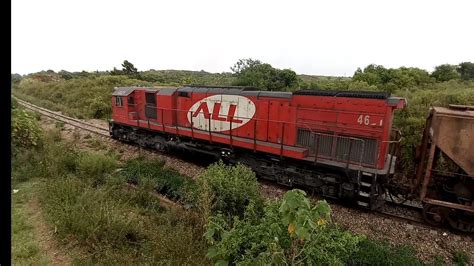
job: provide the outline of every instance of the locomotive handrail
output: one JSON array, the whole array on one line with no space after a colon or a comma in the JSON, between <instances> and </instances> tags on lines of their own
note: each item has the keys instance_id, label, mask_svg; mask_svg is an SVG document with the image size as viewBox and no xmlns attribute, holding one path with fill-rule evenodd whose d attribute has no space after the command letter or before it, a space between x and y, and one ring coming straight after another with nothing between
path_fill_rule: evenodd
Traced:
<instances>
[{"instance_id":1,"label":"locomotive handrail","mask_svg":"<svg viewBox=\"0 0 474 266\"><path fill-rule=\"evenodd\" d=\"M403 138L401 131L401 130L393 128L392 127L392 131L394 131L398 133L399 134L396 134L400 136L398 140L394 140L382 141L384 143L400 143Z\"/></svg>"},{"instance_id":2,"label":"locomotive handrail","mask_svg":"<svg viewBox=\"0 0 474 266\"><path fill-rule=\"evenodd\" d=\"M392 128L392 131L396 132L396 137L397 135L399 136L398 140L381 141L383 142L381 143L388 143L389 147L387 152L390 156L389 164L387 168L387 174L386 172L387 177L390 173L390 172L392 165L393 157L393 153L397 152L397 156L398 156L399 146L398 146L403 138L403 137L400 130L396 128ZM391 144L396 144L394 145L389 145Z\"/></svg>"},{"instance_id":3,"label":"locomotive handrail","mask_svg":"<svg viewBox=\"0 0 474 266\"><path fill-rule=\"evenodd\" d=\"M320 132L316 132L311 128L321 123L294 122L290 121L276 120L253 117L233 116L233 118L249 120L253 122L254 132L253 136L248 139L254 140L254 150L256 149L257 135L257 130L256 125L261 122L270 123L275 123L282 125L283 131L288 130L288 126L293 127L302 127L308 130L313 134L317 134L320 136L325 136L330 137L333 139L340 139L342 138L347 139L351 142L356 141L360 141L362 145L360 157L356 160L351 160L351 154L346 154L342 156L342 160L335 157L337 155L327 156L316 154L315 162L320 158L324 159L324 158L342 162L349 162L352 164L361 166L364 165L372 167L376 167L377 163L376 159L373 163L363 163L363 157L365 153L365 140L357 137L349 136L333 135ZM175 108L167 108L151 105L153 106L144 106L147 108L154 109L162 115L158 118L154 119L156 123L161 124L162 130L166 133L166 128L164 118L164 111L174 111L178 113L185 113L189 123L183 124L179 123L179 117L174 118L176 119L171 126L176 127L181 126L179 127L191 128L192 132L192 139L194 136L194 125L193 112L186 110L182 110ZM208 121L207 130L209 133L209 141L212 142L213 133L211 127L212 122ZM281 145L280 150L284 143L284 139L280 138L281 142L276 142L267 140L267 142ZM401 141L401 137L398 141L381 141L376 138L376 143L392 143ZM137 110L137 124L139 124L140 117L140 113L144 112L144 110ZM228 132L220 132L223 134L231 136L232 133ZM344 127L347 128L354 128L356 127ZM211 120L210 118L205 120ZM233 128L229 130L230 132Z\"/></svg>"}]
</instances>

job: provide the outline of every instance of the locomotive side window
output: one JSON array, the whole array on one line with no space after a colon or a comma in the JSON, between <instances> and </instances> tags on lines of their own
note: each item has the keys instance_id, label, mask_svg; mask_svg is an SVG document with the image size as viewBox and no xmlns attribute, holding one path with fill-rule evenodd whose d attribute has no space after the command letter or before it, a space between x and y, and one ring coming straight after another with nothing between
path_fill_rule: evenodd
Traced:
<instances>
[{"instance_id":1,"label":"locomotive side window","mask_svg":"<svg viewBox=\"0 0 474 266\"><path fill-rule=\"evenodd\" d=\"M178 96L183 97L189 97L188 92L179 91L178 94Z\"/></svg>"},{"instance_id":2,"label":"locomotive side window","mask_svg":"<svg viewBox=\"0 0 474 266\"><path fill-rule=\"evenodd\" d=\"M115 96L115 104L118 108L119 107L123 106L123 102L121 97L119 96Z\"/></svg>"},{"instance_id":3,"label":"locomotive side window","mask_svg":"<svg viewBox=\"0 0 474 266\"><path fill-rule=\"evenodd\" d=\"M128 99L128 104L133 105L134 104L134 100L133 96L129 96Z\"/></svg>"}]
</instances>

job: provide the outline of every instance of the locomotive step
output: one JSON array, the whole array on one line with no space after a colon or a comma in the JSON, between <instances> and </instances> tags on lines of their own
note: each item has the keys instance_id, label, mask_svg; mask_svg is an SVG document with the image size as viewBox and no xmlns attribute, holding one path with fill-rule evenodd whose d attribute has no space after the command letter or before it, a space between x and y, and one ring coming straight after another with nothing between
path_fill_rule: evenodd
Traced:
<instances>
[{"instance_id":1,"label":"locomotive step","mask_svg":"<svg viewBox=\"0 0 474 266\"><path fill-rule=\"evenodd\" d=\"M357 201L357 204L360 206L364 207L368 207L369 205L369 203L360 201Z\"/></svg>"},{"instance_id":2,"label":"locomotive step","mask_svg":"<svg viewBox=\"0 0 474 266\"><path fill-rule=\"evenodd\" d=\"M359 196L368 198L370 195L369 193L361 191L359 191L358 194Z\"/></svg>"},{"instance_id":3,"label":"locomotive step","mask_svg":"<svg viewBox=\"0 0 474 266\"><path fill-rule=\"evenodd\" d=\"M366 187L370 187L373 185L371 183L365 182L360 182L360 185Z\"/></svg>"}]
</instances>

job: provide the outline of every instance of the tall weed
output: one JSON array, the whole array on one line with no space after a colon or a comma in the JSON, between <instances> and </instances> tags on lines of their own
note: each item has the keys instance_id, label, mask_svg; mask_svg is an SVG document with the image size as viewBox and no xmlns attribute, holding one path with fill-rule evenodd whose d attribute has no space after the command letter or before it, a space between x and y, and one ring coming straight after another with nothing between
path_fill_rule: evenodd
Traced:
<instances>
[{"instance_id":1,"label":"tall weed","mask_svg":"<svg viewBox=\"0 0 474 266\"><path fill-rule=\"evenodd\" d=\"M77 164L78 175L83 178L87 178L92 179L95 185L104 184L108 175L112 173L114 169L116 169L118 164L116 160L110 156L97 152L85 152L78 157Z\"/></svg>"}]
</instances>

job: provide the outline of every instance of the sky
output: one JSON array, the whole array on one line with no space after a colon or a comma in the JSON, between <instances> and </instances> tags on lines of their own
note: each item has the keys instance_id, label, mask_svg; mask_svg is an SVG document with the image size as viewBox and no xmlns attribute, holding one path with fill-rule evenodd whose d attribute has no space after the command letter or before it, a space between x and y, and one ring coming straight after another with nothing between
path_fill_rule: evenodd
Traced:
<instances>
[{"instance_id":1,"label":"sky","mask_svg":"<svg viewBox=\"0 0 474 266\"><path fill-rule=\"evenodd\" d=\"M413 0L344 1L340 0L316 1L240 0L236 1L190 0L161 1L157 0L12 0L12 73L26 74L48 69L74 71L103 71L121 67L123 60L131 61L139 70L155 69L204 70L210 72L231 72L230 67L242 58L258 59L277 68L289 68L300 74L339 76L352 76L356 68L374 64L395 68L402 66L422 68L431 71L439 64L456 64L467 61L474 62L474 23L472 19L474 0L435 1Z\"/></svg>"}]
</instances>

